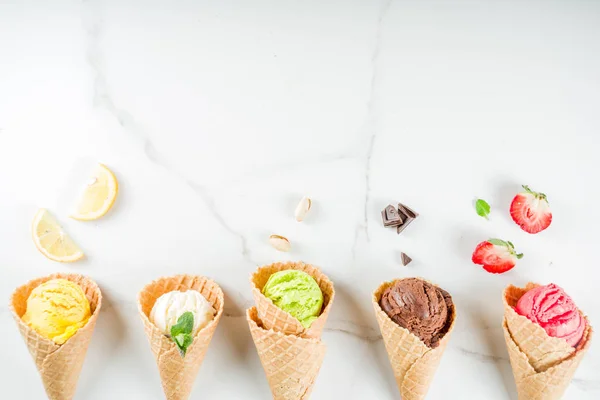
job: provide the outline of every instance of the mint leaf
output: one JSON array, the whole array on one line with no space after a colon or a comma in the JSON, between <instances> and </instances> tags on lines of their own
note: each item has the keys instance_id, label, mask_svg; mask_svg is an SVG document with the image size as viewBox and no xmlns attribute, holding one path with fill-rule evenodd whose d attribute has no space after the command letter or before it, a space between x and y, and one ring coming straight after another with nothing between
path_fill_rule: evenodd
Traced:
<instances>
[{"instance_id":1,"label":"mint leaf","mask_svg":"<svg viewBox=\"0 0 600 400\"><path fill-rule=\"evenodd\" d=\"M184 334L178 334L180 335L172 336L173 341L179 346L177 347L183 347L183 346L185 342L186 335Z\"/></svg>"},{"instance_id":2,"label":"mint leaf","mask_svg":"<svg viewBox=\"0 0 600 400\"><path fill-rule=\"evenodd\" d=\"M475 204L476 211L478 215L487 219L490 212L490 206L485 200L481 199L477 199L476 203Z\"/></svg>"},{"instance_id":3,"label":"mint leaf","mask_svg":"<svg viewBox=\"0 0 600 400\"><path fill-rule=\"evenodd\" d=\"M182 314L178 319L176 324L171 327L171 336L175 336L181 333L186 334L191 334L193 330L194 322L194 318L193 313L188 311Z\"/></svg>"},{"instance_id":4,"label":"mint leaf","mask_svg":"<svg viewBox=\"0 0 600 400\"><path fill-rule=\"evenodd\" d=\"M191 334L180 334L171 338L173 339L179 350L182 357L186 355L187 350L192 343L193 341Z\"/></svg>"},{"instance_id":5,"label":"mint leaf","mask_svg":"<svg viewBox=\"0 0 600 400\"><path fill-rule=\"evenodd\" d=\"M491 239L489 239L488 242L494 245L502 246L507 247L509 247L509 244L506 242L502 240L493 238Z\"/></svg>"},{"instance_id":6,"label":"mint leaf","mask_svg":"<svg viewBox=\"0 0 600 400\"><path fill-rule=\"evenodd\" d=\"M177 323L171 327L170 334L171 338L179 348L182 357L184 357L186 353L188 348L193 341L192 333L194 325L194 317L192 312L184 312L178 319Z\"/></svg>"}]
</instances>

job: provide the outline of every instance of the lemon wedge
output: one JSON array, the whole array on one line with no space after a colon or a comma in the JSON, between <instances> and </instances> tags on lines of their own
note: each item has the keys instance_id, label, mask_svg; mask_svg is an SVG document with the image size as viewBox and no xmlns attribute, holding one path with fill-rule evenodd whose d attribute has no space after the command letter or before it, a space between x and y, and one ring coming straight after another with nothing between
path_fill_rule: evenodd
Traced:
<instances>
[{"instance_id":1,"label":"lemon wedge","mask_svg":"<svg viewBox=\"0 0 600 400\"><path fill-rule=\"evenodd\" d=\"M91 178L88 184L85 188L79 200L75 211L71 216L71 218L82 221L89 221L98 219L106 214L112 207L116 199L118 192L118 183L114 174L104 164L99 164L95 169Z\"/></svg>"},{"instance_id":2,"label":"lemon wedge","mask_svg":"<svg viewBox=\"0 0 600 400\"><path fill-rule=\"evenodd\" d=\"M45 209L40 209L35 216L32 225L32 234L35 245L40 252L49 259L60 262L73 262L81 259L84 255L81 250L63 230L54 217Z\"/></svg>"}]
</instances>

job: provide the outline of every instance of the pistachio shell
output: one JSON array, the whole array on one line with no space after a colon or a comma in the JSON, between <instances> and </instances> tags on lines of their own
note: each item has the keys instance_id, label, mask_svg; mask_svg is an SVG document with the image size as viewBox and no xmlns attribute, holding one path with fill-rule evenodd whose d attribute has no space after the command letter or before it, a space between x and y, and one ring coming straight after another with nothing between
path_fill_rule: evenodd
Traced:
<instances>
[{"instance_id":1,"label":"pistachio shell","mask_svg":"<svg viewBox=\"0 0 600 400\"><path fill-rule=\"evenodd\" d=\"M295 213L295 217L298 222L302 222L304 219L306 215L311 208L312 203L311 199L305 196L301 199L296 208Z\"/></svg>"},{"instance_id":2,"label":"pistachio shell","mask_svg":"<svg viewBox=\"0 0 600 400\"><path fill-rule=\"evenodd\" d=\"M272 246L278 251L287 252L291 249L291 245L288 239L282 236L273 234L269 237L269 241Z\"/></svg>"}]
</instances>

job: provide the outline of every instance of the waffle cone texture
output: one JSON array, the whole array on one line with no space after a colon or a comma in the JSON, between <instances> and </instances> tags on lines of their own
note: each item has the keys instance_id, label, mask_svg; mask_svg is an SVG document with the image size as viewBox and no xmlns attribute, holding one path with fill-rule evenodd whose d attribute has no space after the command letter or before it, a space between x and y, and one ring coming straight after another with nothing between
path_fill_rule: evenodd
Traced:
<instances>
[{"instance_id":1,"label":"waffle cone texture","mask_svg":"<svg viewBox=\"0 0 600 400\"><path fill-rule=\"evenodd\" d=\"M144 287L138 295L138 306L141 319L159 370L162 386L167 400L185 400L189 398L196 377L213 335L223 313L224 297L222 290L215 282L203 276L179 275L171 277L164 277L154 281ZM216 311L214 318L210 323L196 334L185 356L181 356L176 344L161 331L150 321L149 316L156 301L161 295L173 291L186 291L195 290L201 293L213 307Z\"/></svg>"},{"instance_id":2,"label":"waffle cone texture","mask_svg":"<svg viewBox=\"0 0 600 400\"><path fill-rule=\"evenodd\" d=\"M326 347L320 339L304 338L294 335L288 335L272 330L268 330L261 326L256 307L247 310L247 318L251 334L273 395L273 400L303 400L308 399L314 385L325 355Z\"/></svg>"},{"instance_id":3,"label":"waffle cone texture","mask_svg":"<svg viewBox=\"0 0 600 400\"><path fill-rule=\"evenodd\" d=\"M525 288L520 288L510 285L505 289L503 294L504 312L503 330L519 398L521 400L550 400L561 399L583 357L589 348L593 331L586 318L586 328L582 339L576 348L569 345L565 340L549 336L542 327L523 316L517 314L514 308L523 294L539 285L530 282Z\"/></svg>"},{"instance_id":4,"label":"waffle cone texture","mask_svg":"<svg viewBox=\"0 0 600 400\"><path fill-rule=\"evenodd\" d=\"M268 381L274 400L305 400L309 398L323 361L326 351L326 346L321 340L321 335L332 305L335 294L333 283L316 267L302 262L287 262L285 263L276 263L258 268L251 276L251 285L256 306L247 310L247 319L252 337ZM262 294L262 290L268 279L275 272L292 269L304 271L316 280L324 297L323 307L320 315L311 325L309 329L305 329L296 318L274 305L272 301Z\"/></svg>"},{"instance_id":5,"label":"waffle cone texture","mask_svg":"<svg viewBox=\"0 0 600 400\"><path fill-rule=\"evenodd\" d=\"M384 283L373 292L372 301L376 316L400 394L403 400L419 400L425 398L447 345L453 328L456 317L455 307L451 310L449 326L448 330L440 341L438 346L432 349L411 332L395 323L380 307L379 302L385 290L397 281L393 281Z\"/></svg>"},{"instance_id":6,"label":"waffle cone texture","mask_svg":"<svg viewBox=\"0 0 600 400\"><path fill-rule=\"evenodd\" d=\"M20 332L32 356L43 382L49 400L71 400L74 396L79 376L102 304L102 297L100 289L94 281L82 275L58 273L46 277L35 279L17 288L11 297L10 306L12 314ZM91 316L87 323L62 345L58 345L53 341L42 336L23 322L22 317L26 311L28 298L31 292L41 284L52 279L66 279L79 285L84 292L90 304Z\"/></svg>"},{"instance_id":7,"label":"waffle cone texture","mask_svg":"<svg viewBox=\"0 0 600 400\"><path fill-rule=\"evenodd\" d=\"M282 263L276 263L260 267L251 275L251 281L252 291L258 313L258 317L265 328L289 335L294 335L309 338L320 338L325 324L331 309L335 293L333 284L326 275L321 272L317 267L301 262L286 262ZM320 315L311 325L309 329L305 329L297 319L290 314L274 305L273 302L262 294L262 290L271 275L282 270L293 270L302 270L313 277L319 286L324 298L322 311Z\"/></svg>"}]
</instances>

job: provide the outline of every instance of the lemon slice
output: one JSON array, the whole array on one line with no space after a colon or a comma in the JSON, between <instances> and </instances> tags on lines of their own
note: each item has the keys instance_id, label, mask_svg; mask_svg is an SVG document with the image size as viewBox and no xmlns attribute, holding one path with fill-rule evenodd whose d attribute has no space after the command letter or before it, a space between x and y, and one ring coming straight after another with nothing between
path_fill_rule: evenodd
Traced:
<instances>
[{"instance_id":1,"label":"lemon slice","mask_svg":"<svg viewBox=\"0 0 600 400\"><path fill-rule=\"evenodd\" d=\"M81 196L77 205L76 210L71 216L71 218L82 221L88 221L95 220L105 215L112 207L116 199L118 192L118 183L115 176L106 166L99 164L95 169L93 175Z\"/></svg>"},{"instance_id":2,"label":"lemon slice","mask_svg":"<svg viewBox=\"0 0 600 400\"><path fill-rule=\"evenodd\" d=\"M43 255L52 260L60 262L73 262L81 259L84 255L81 250L63 230L54 217L45 209L40 209L35 216L32 225L32 234L34 242L37 248Z\"/></svg>"}]
</instances>

